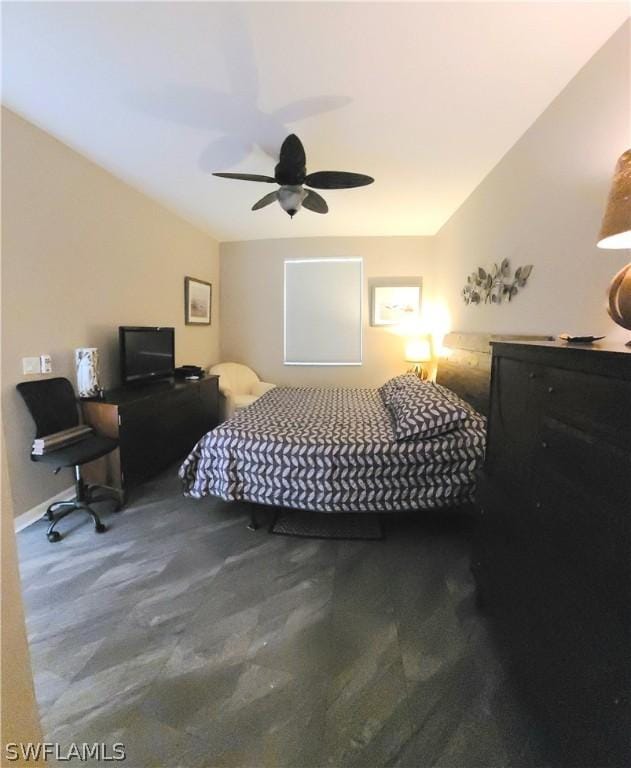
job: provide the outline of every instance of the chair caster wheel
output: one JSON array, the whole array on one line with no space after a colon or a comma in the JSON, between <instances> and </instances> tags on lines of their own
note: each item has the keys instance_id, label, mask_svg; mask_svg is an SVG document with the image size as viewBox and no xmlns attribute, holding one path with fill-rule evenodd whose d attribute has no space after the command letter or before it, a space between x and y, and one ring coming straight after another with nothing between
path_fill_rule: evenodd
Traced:
<instances>
[{"instance_id":1,"label":"chair caster wheel","mask_svg":"<svg viewBox=\"0 0 631 768\"><path fill-rule=\"evenodd\" d=\"M95 532L98 533L103 533L107 531L107 526L102 523L97 523L95 526Z\"/></svg>"},{"instance_id":2,"label":"chair caster wheel","mask_svg":"<svg viewBox=\"0 0 631 768\"><path fill-rule=\"evenodd\" d=\"M57 531L53 531L47 534L48 541L52 543L53 543L57 542L61 540L61 534Z\"/></svg>"}]
</instances>

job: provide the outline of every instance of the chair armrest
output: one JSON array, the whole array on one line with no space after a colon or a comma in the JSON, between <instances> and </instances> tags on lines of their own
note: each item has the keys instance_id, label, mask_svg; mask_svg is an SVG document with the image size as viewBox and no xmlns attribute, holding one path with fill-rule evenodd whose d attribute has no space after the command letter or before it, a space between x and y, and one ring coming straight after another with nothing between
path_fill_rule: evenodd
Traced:
<instances>
[{"instance_id":1,"label":"chair armrest","mask_svg":"<svg viewBox=\"0 0 631 768\"><path fill-rule=\"evenodd\" d=\"M229 388L219 386L220 397L224 399L220 404L220 420L224 421L232 417L235 411L233 391Z\"/></svg>"},{"instance_id":2,"label":"chair armrest","mask_svg":"<svg viewBox=\"0 0 631 768\"><path fill-rule=\"evenodd\" d=\"M251 390L251 394L259 397L264 394L268 391L276 387L276 384L259 381L253 385Z\"/></svg>"}]
</instances>

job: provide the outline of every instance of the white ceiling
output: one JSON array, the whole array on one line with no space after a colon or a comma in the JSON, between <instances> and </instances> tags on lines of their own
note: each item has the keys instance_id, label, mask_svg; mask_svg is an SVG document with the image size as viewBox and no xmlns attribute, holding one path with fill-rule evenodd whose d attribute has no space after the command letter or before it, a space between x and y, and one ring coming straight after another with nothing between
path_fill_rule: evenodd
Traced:
<instances>
[{"instance_id":1,"label":"white ceiling","mask_svg":"<svg viewBox=\"0 0 631 768\"><path fill-rule=\"evenodd\" d=\"M37 3L3 3L3 103L222 240L331 235L430 235L436 232L504 154L629 14L627 2L500 3ZM297 132L307 149L308 170L348 170L374 175L376 183L366 188L323 192L331 209L325 217L303 210L292 220L276 205L251 213L250 206L271 188L266 185L213 178L208 170L271 173L281 141L288 132Z\"/></svg>"}]
</instances>

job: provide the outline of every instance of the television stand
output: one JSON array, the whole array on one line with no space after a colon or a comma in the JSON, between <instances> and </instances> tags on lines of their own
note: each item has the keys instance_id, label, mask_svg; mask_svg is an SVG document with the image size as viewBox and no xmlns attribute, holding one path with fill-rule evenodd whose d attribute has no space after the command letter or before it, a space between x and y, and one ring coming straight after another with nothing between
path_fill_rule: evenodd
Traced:
<instances>
[{"instance_id":1,"label":"television stand","mask_svg":"<svg viewBox=\"0 0 631 768\"><path fill-rule=\"evenodd\" d=\"M85 477L91 483L107 485L118 490L124 501L130 490L186 456L201 437L218 424L218 376L207 376L198 380L169 379L104 391L101 399L82 401L83 418L98 433L119 440L119 448L111 454L85 467Z\"/></svg>"}]
</instances>

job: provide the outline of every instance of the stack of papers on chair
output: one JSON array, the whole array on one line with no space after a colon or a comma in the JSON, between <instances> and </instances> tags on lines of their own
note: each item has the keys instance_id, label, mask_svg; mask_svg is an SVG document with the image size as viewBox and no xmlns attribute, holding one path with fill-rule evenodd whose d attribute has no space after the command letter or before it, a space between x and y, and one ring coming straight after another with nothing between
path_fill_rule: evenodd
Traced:
<instances>
[{"instance_id":1,"label":"stack of papers on chair","mask_svg":"<svg viewBox=\"0 0 631 768\"><path fill-rule=\"evenodd\" d=\"M93 433L92 428L86 425L80 425L35 439L33 443L32 450L32 455L43 455L49 452L54 451L81 440Z\"/></svg>"}]
</instances>

